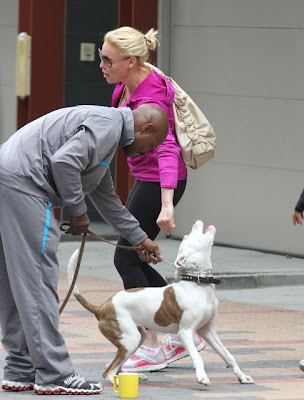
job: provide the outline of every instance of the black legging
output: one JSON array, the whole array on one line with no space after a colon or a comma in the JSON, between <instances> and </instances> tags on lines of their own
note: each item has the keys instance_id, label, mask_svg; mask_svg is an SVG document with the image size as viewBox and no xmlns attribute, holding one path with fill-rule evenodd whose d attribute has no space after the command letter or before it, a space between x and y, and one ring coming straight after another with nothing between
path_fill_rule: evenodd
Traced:
<instances>
[{"instance_id":1,"label":"black legging","mask_svg":"<svg viewBox=\"0 0 304 400\"><path fill-rule=\"evenodd\" d=\"M135 217L140 223L141 228L145 231L150 239L154 240L159 233L160 229L156 223L158 217L161 210L161 188L159 182L150 182L135 180L134 184L128 196L126 207ZM124 287L126 289L141 287L159 287L167 284L163 277L158 272L145 262L141 261L136 252L118 248L116 248L114 259L115 266L123 281ZM186 188L186 180L181 180L174 192L173 204L176 206L180 200ZM118 240L118 244L123 245L131 245L128 241L120 236Z\"/></svg>"}]
</instances>

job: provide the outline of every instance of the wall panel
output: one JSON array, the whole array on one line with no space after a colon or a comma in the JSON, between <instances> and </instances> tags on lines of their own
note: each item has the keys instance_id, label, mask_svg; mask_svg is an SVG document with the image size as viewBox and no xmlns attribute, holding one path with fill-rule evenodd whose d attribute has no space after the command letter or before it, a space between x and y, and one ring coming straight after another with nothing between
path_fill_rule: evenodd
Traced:
<instances>
[{"instance_id":1,"label":"wall panel","mask_svg":"<svg viewBox=\"0 0 304 400\"><path fill-rule=\"evenodd\" d=\"M171 65L171 74L175 77L179 76L179 82L193 92L229 95L233 94L260 97L266 97L300 99L304 99L304 80L296 79L302 75L304 63L304 29L299 30L279 29L261 29L239 28L176 26L173 29L173 43L172 47L173 61Z\"/></svg>"},{"instance_id":2,"label":"wall panel","mask_svg":"<svg viewBox=\"0 0 304 400\"><path fill-rule=\"evenodd\" d=\"M231 26L244 27L257 27L300 28L304 28L304 2L301 0L186 0L174 0L173 15L175 25L206 26L220 26L227 27Z\"/></svg>"},{"instance_id":3,"label":"wall panel","mask_svg":"<svg viewBox=\"0 0 304 400\"><path fill-rule=\"evenodd\" d=\"M215 158L195 172L190 170L187 192L176 210L176 228L173 235L180 238L187 232L193 219L202 218L206 223L215 225L217 229L216 241L225 244L304 255L303 241L304 231L293 227L291 217L296 202L303 188L304 168L302 151L304 115L303 111L304 89L303 73L304 67L304 31L303 26L304 2L295 0L288 1L278 0L192 0L185 2L177 0L172 8L171 74L201 107L217 133L217 145Z\"/></svg>"}]
</instances>

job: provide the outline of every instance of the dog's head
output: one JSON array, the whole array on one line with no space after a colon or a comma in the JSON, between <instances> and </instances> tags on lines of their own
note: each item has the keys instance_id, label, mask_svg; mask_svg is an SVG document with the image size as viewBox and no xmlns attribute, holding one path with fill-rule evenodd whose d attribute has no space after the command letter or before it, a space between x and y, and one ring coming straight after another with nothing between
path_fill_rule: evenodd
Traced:
<instances>
[{"instance_id":1,"label":"dog's head","mask_svg":"<svg viewBox=\"0 0 304 400\"><path fill-rule=\"evenodd\" d=\"M200 273L206 272L208 269L212 269L211 258L211 248L213 244L216 231L215 227L211 225L203 232L204 226L202 221L199 220L194 222L190 234L184 236L183 240L180 244L177 257L174 263L177 269L177 273L188 271Z\"/></svg>"}]
</instances>

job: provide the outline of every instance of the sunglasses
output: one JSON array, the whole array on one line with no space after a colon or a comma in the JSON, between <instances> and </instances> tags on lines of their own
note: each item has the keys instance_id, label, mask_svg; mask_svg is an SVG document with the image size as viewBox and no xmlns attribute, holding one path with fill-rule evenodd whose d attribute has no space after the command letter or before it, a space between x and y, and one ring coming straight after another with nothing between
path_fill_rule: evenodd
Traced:
<instances>
[{"instance_id":1,"label":"sunglasses","mask_svg":"<svg viewBox=\"0 0 304 400\"><path fill-rule=\"evenodd\" d=\"M110 58L106 56L102 55L101 50L102 49L98 49L98 51L101 62L105 62L103 63L108 67L112 67L113 65L114 64L123 60L125 60L129 58L131 57L129 57L123 58L119 60L115 61L114 61Z\"/></svg>"}]
</instances>

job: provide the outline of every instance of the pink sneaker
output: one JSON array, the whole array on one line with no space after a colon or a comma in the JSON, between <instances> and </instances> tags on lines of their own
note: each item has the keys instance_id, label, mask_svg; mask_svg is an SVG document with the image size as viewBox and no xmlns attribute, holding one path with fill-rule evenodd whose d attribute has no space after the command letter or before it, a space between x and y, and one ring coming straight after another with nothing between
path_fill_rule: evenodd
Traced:
<instances>
[{"instance_id":1,"label":"pink sneaker","mask_svg":"<svg viewBox=\"0 0 304 400\"><path fill-rule=\"evenodd\" d=\"M166 360L168 364L180 359L188 356L189 354L188 352L183 346L177 335L171 335L167 335L162 339L163 344L162 348L165 354ZM205 344L200 336L195 332L193 335L193 340L196 347L199 352L205 348Z\"/></svg>"},{"instance_id":2,"label":"pink sneaker","mask_svg":"<svg viewBox=\"0 0 304 400\"><path fill-rule=\"evenodd\" d=\"M167 367L166 358L162 348L157 349L154 351L150 350L145 346L140 346L132 356L123 364L122 369L123 372L138 372L151 371L149 372L160 370Z\"/></svg>"}]
</instances>

